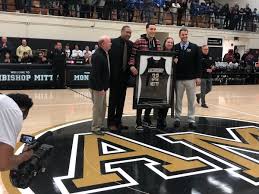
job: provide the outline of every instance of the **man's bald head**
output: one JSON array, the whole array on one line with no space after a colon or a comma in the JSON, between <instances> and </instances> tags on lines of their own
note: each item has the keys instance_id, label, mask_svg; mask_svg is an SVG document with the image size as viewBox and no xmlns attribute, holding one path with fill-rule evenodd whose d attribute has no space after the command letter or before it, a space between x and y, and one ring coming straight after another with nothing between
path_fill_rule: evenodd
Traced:
<instances>
[{"instance_id":1,"label":"man's bald head","mask_svg":"<svg viewBox=\"0 0 259 194\"><path fill-rule=\"evenodd\" d=\"M202 49L202 53L205 55L208 55L209 51L209 49L208 45L204 45L200 48Z\"/></svg>"},{"instance_id":2,"label":"man's bald head","mask_svg":"<svg viewBox=\"0 0 259 194\"><path fill-rule=\"evenodd\" d=\"M111 46L111 38L109 36L105 35L103 36L101 36L98 41L98 43L99 47L100 47L107 52L110 50Z\"/></svg>"}]
</instances>

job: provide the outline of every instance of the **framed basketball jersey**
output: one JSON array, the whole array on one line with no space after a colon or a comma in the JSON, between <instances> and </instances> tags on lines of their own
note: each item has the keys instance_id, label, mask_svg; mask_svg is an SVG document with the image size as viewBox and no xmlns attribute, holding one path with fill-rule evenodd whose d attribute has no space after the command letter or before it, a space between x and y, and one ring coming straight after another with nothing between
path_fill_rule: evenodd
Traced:
<instances>
[{"instance_id":1,"label":"framed basketball jersey","mask_svg":"<svg viewBox=\"0 0 259 194\"><path fill-rule=\"evenodd\" d=\"M139 73L136 78L136 84L134 90L134 94L133 107L134 109L139 108L173 108L174 94L174 83L173 85L174 75L173 60L174 54L173 52L157 51L138 51L136 57L137 68Z\"/></svg>"}]
</instances>

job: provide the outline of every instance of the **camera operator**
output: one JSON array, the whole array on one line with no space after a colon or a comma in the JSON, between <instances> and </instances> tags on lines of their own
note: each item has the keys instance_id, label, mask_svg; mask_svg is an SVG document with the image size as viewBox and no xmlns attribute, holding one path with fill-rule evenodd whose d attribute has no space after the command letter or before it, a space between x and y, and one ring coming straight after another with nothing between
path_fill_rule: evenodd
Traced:
<instances>
[{"instance_id":1,"label":"camera operator","mask_svg":"<svg viewBox=\"0 0 259 194\"><path fill-rule=\"evenodd\" d=\"M20 155L14 155L14 151L16 143L17 138L22 128L22 124L23 120L25 120L27 116L29 111L33 104L32 99L28 95L24 94L20 94L9 94L8 95L0 94L0 157L0 171L10 170L16 167L23 162L28 160L33 156L33 151L25 148Z\"/></svg>"}]
</instances>

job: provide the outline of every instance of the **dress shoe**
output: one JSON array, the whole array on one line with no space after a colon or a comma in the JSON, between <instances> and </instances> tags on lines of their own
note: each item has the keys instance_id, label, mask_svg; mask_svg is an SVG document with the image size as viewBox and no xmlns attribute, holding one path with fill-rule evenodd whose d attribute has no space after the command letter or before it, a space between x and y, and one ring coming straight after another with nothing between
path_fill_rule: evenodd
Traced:
<instances>
[{"instance_id":1,"label":"dress shoe","mask_svg":"<svg viewBox=\"0 0 259 194\"><path fill-rule=\"evenodd\" d=\"M180 121L178 120L177 119L174 123L174 127L177 128L181 127L180 126Z\"/></svg>"},{"instance_id":2,"label":"dress shoe","mask_svg":"<svg viewBox=\"0 0 259 194\"><path fill-rule=\"evenodd\" d=\"M144 127L141 125L137 125L135 128L137 132L143 132L144 131Z\"/></svg>"},{"instance_id":3,"label":"dress shoe","mask_svg":"<svg viewBox=\"0 0 259 194\"><path fill-rule=\"evenodd\" d=\"M208 107L206 104L202 104L201 107L205 108L209 108Z\"/></svg>"},{"instance_id":4,"label":"dress shoe","mask_svg":"<svg viewBox=\"0 0 259 194\"><path fill-rule=\"evenodd\" d=\"M92 133L99 136L103 136L105 134L100 130L96 130L98 131L92 131Z\"/></svg>"},{"instance_id":5,"label":"dress shoe","mask_svg":"<svg viewBox=\"0 0 259 194\"><path fill-rule=\"evenodd\" d=\"M162 130L166 129L167 125L166 121L164 120L166 119L158 119L157 122L157 129L161 129Z\"/></svg>"},{"instance_id":6,"label":"dress shoe","mask_svg":"<svg viewBox=\"0 0 259 194\"><path fill-rule=\"evenodd\" d=\"M192 123L189 123L189 128L193 130L196 130L197 128L196 124L194 122L190 122Z\"/></svg>"},{"instance_id":7,"label":"dress shoe","mask_svg":"<svg viewBox=\"0 0 259 194\"><path fill-rule=\"evenodd\" d=\"M200 95L196 94L196 100L199 105L200 103Z\"/></svg>"},{"instance_id":8,"label":"dress shoe","mask_svg":"<svg viewBox=\"0 0 259 194\"><path fill-rule=\"evenodd\" d=\"M112 125L108 127L110 130L111 131L117 131L118 130L117 126L113 125Z\"/></svg>"},{"instance_id":9,"label":"dress shoe","mask_svg":"<svg viewBox=\"0 0 259 194\"><path fill-rule=\"evenodd\" d=\"M123 130L128 130L129 128L129 127L125 125L119 124L118 127L118 129Z\"/></svg>"}]
</instances>

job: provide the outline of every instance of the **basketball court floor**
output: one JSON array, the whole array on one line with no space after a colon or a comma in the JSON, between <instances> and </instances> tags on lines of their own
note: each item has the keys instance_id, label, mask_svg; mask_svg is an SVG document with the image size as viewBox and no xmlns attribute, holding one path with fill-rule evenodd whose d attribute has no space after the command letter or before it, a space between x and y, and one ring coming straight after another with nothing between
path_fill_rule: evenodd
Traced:
<instances>
[{"instance_id":1,"label":"basketball court floor","mask_svg":"<svg viewBox=\"0 0 259 194\"><path fill-rule=\"evenodd\" d=\"M259 85L227 86L214 86L212 91L207 97L208 109L202 108L196 103L196 120L199 128L195 131L190 130L186 124L184 118L179 129L173 129L173 120L168 116L168 130L164 131L156 129L138 133L134 130L135 122L135 110L132 109L133 89L128 89L125 107L124 124L130 126L129 130L116 134L108 132L103 136L95 136L89 132L91 123L92 105L87 89L76 89L77 93L68 89L60 90L42 90L2 91L2 93L21 92L28 94L33 98L34 105L23 127L22 134L40 135L48 131L53 131L53 136L48 141L55 146L52 153L48 159L47 171L35 178L30 187L24 190L12 187L9 180L9 172L1 173L0 184L0 194L15 194L19 193L30 194L63 194L68 193L81 194L92 193L115 194L215 194L259 194ZM183 105L183 115L187 114L187 101L185 95ZM17 144L18 149L22 144Z\"/></svg>"}]
</instances>

